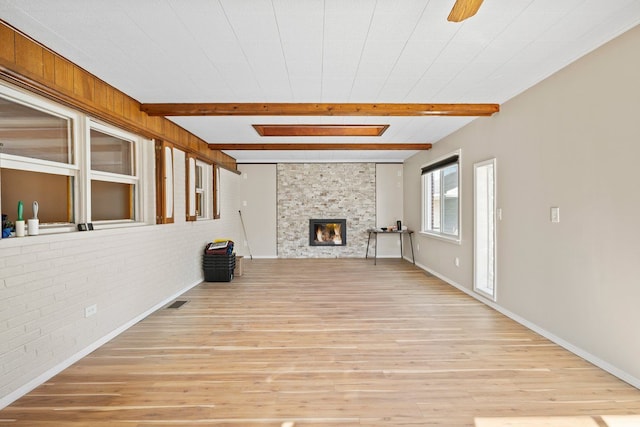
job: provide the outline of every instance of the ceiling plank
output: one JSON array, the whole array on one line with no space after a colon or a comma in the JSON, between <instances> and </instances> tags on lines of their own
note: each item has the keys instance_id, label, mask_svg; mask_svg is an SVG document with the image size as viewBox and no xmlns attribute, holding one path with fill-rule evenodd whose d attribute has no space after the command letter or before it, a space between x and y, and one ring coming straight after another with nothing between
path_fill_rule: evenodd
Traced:
<instances>
[{"instance_id":1,"label":"ceiling plank","mask_svg":"<svg viewBox=\"0 0 640 427\"><path fill-rule=\"evenodd\" d=\"M490 116L498 112L500 108L499 104L389 104L385 103L377 104L347 103L149 103L141 105L141 110L151 116Z\"/></svg>"},{"instance_id":2,"label":"ceiling plank","mask_svg":"<svg viewBox=\"0 0 640 427\"><path fill-rule=\"evenodd\" d=\"M253 126L260 136L276 137L287 136L353 136L378 137L382 135L389 126L388 124L381 125L355 124L340 125L330 124L303 125L297 124L254 124Z\"/></svg>"},{"instance_id":3,"label":"ceiling plank","mask_svg":"<svg viewBox=\"0 0 640 427\"><path fill-rule=\"evenodd\" d=\"M432 144L428 143L211 143L208 147L213 150L279 150L283 151L296 150L427 150L431 149Z\"/></svg>"}]
</instances>

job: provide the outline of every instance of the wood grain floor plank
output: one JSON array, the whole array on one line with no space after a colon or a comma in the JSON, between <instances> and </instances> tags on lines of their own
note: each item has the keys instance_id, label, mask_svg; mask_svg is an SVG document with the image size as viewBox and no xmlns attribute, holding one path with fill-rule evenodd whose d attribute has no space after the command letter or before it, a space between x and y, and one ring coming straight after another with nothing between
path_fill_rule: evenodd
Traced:
<instances>
[{"instance_id":1,"label":"wood grain floor plank","mask_svg":"<svg viewBox=\"0 0 640 427\"><path fill-rule=\"evenodd\" d=\"M345 259L318 259L310 260L245 260L244 274L229 283L202 283L179 298L188 302L178 309L161 309L0 412L0 426L67 427L236 426L279 426L292 421L295 427L336 426L474 426L476 418L484 422L572 416L582 421L601 415L640 415L640 391L621 381L406 262L399 260L379 260L375 267L370 260Z\"/></svg>"}]
</instances>

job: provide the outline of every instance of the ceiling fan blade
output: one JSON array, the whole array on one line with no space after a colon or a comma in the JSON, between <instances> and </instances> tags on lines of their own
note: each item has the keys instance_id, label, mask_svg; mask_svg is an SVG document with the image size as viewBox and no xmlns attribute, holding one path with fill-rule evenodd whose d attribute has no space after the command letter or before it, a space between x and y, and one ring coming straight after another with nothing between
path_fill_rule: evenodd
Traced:
<instances>
[{"instance_id":1,"label":"ceiling fan blade","mask_svg":"<svg viewBox=\"0 0 640 427\"><path fill-rule=\"evenodd\" d=\"M447 19L452 22L460 22L476 14L484 0L457 0L453 7Z\"/></svg>"}]
</instances>

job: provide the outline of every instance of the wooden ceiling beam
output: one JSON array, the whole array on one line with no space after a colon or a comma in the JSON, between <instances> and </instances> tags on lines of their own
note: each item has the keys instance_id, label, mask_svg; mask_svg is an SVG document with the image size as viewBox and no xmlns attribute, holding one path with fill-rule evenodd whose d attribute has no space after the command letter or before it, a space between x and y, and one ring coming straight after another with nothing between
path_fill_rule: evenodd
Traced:
<instances>
[{"instance_id":1,"label":"wooden ceiling beam","mask_svg":"<svg viewBox=\"0 0 640 427\"><path fill-rule=\"evenodd\" d=\"M211 150L282 150L280 151L299 150L429 150L433 145L429 143L214 143L208 145Z\"/></svg>"},{"instance_id":2,"label":"wooden ceiling beam","mask_svg":"<svg viewBox=\"0 0 640 427\"><path fill-rule=\"evenodd\" d=\"M141 110L151 116L490 116L498 112L500 108L499 104L390 104L386 103L376 104L348 103L149 103L141 105Z\"/></svg>"}]
</instances>

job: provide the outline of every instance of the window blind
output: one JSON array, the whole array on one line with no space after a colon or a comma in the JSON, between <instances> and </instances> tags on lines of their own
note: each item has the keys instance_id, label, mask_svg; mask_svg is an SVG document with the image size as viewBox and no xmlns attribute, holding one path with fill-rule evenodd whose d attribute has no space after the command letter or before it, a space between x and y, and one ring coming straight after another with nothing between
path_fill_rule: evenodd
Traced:
<instances>
[{"instance_id":1,"label":"window blind","mask_svg":"<svg viewBox=\"0 0 640 427\"><path fill-rule=\"evenodd\" d=\"M458 163L459 156L457 154L441 160L426 166L422 168L422 175L426 174L432 171L443 168L450 165Z\"/></svg>"}]
</instances>

